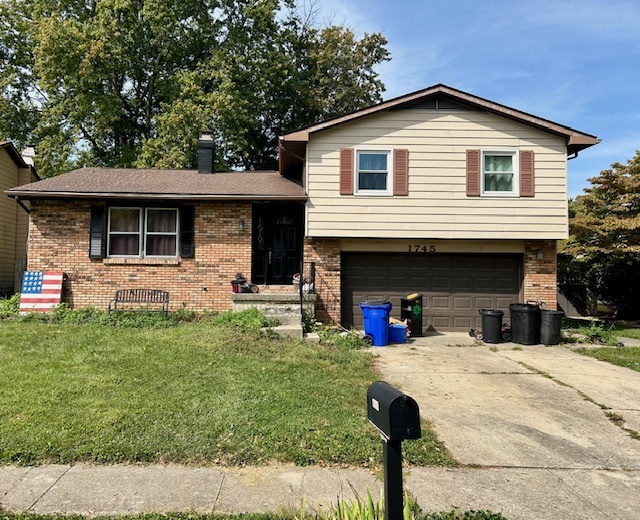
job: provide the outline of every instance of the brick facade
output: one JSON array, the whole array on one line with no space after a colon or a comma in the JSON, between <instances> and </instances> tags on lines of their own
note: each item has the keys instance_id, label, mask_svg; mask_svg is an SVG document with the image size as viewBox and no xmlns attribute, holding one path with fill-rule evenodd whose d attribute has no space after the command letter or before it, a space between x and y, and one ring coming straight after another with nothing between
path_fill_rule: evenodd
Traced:
<instances>
[{"instance_id":1,"label":"brick facade","mask_svg":"<svg viewBox=\"0 0 640 520\"><path fill-rule=\"evenodd\" d=\"M304 262L316 262L316 271L315 290L317 295L316 308L316 318L321 321L340 323L341 319L340 303L341 295L341 288L340 273L341 268L340 241L336 239L304 239Z\"/></svg>"},{"instance_id":2,"label":"brick facade","mask_svg":"<svg viewBox=\"0 0 640 520\"><path fill-rule=\"evenodd\" d=\"M541 301L545 303L545 308L552 310L557 310L557 252L555 240L538 240L534 241L525 241L524 266L524 301Z\"/></svg>"},{"instance_id":3,"label":"brick facade","mask_svg":"<svg viewBox=\"0 0 640 520\"><path fill-rule=\"evenodd\" d=\"M30 215L29 270L55 269L64 271L67 276L64 286L63 301L75 307L93 306L105 310L117 289L140 288L162 289L170 292L171 310L182 308L199 311L206 310L220 311L231 309L230 282L239 271L249 278L251 271L251 203L195 203L195 257L176 260L146 259L90 259L88 255L90 206L104 203L83 201L50 201L37 199L32 201L32 211ZM240 218L245 222L244 230L239 230Z\"/></svg>"}]
</instances>

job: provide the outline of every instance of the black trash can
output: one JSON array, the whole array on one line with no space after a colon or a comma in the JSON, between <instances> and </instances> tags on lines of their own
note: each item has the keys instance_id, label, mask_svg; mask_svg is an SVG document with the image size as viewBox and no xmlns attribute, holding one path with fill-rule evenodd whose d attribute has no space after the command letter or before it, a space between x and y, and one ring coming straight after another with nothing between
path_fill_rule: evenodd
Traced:
<instances>
[{"instance_id":1,"label":"black trash can","mask_svg":"<svg viewBox=\"0 0 640 520\"><path fill-rule=\"evenodd\" d=\"M528 345L540 344L540 335L541 311L539 305L527 304L510 304L509 306L511 323L512 341L519 344Z\"/></svg>"},{"instance_id":2,"label":"black trash can","mask_svg":"<svg viewBox=\"0 0 640 520\"><path fill-rule=\"evenodd\" d=\"M407 324L409 328L410 337L423 337L423 331L422 323L423 319L423 294L413 293L400 300L401 304L400 319L403 320L407 319Z\"/></svg>"},{"instance_id":3,"label":"black trash can","mask_svg":"<svg viewBox=\"0 0 640 520\"><path fill-rule=\"evenodd\" d=\"M478 311L481 316L482 324L482 338L485 343L499 343L501 340L502 325L504 312L500 310L481 309Z\"/></svg>"},{"instance_id":4,"label":"black trash can","mask_svg":"<svg viewBox=\"0 0 640 520\"><path fill-rule=\"evenodd\" d=\"M545 345L556 345L560 343L561 339L561 326L564 315L564 311L550 310L541 310L541 342Z\"/></svg>"}]
</instances>

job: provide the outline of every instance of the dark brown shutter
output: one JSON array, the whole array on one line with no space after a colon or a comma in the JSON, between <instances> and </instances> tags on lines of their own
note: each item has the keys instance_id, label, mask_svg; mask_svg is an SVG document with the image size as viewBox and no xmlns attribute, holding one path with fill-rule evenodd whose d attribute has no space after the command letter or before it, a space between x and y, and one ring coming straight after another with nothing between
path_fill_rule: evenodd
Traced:
<instances>
[{"instance_id":1,"label":"dark brown shutter","mask_svg":"<svg viewBox=\"0 0 640 520\"><path fill-rule=\"evenodd\" d=\"M194 232L194 207L186 205L184 206L180 206L179 210L180 214L180 254L181 258L193 258L195 253Z\"/></svg>"},{"instance_id":2,"label":"dark brown shutter","mask_svg":"<svg viewBox=\"0 0 640 520\"><path fill-rule=\"evenodd\" d=\"M102 206L90 206L90 230L89 253L89 258L94 259L100 259L105 257L105 243L104 236L105 214L105 208Z\"/></svg>"},{"instance_id":3,"label":"dark brown shutter","mask_svg":"<svg viewBox=\"0 0 640 520\"><path fill-rule=\"evenodd\" d=\"M467 196L480 196L480 190L481 182L480 184L481 168L481 154L480 150L467 150L466 155L466 192Z\"/></svg>"},{"instance_id":4,"label":"dark brown shutter","mask_svg":"<svg viewBox=\"0 0 640 520\"><path fill-rule=\"evenodd\" d=\"M408 196L408 150L404 149L398 149L394 151L394 195L401 196Z\"/></svg>"},{"instance_id":5,"label":"dark brown shutter","mask_svg":"<svg viewBox=\"0 0 640 520\"><path fill-rule=\"evenodd\" d=\"M340 151L340 195L353 195L353 188L354 184L353 180L354 158L354 151L350 148L342 148Z\"/></svg>"},{"instance_id":6,"label":"dark brown shutter","mask_svg":"<svg viewBox=\"0 0 640 520\"><path fill-rule=\"evenodd\" d=\"M535 192L534 175L534 151L520 151L520 197L533 197Z\"/></svg>"}]
</instances>

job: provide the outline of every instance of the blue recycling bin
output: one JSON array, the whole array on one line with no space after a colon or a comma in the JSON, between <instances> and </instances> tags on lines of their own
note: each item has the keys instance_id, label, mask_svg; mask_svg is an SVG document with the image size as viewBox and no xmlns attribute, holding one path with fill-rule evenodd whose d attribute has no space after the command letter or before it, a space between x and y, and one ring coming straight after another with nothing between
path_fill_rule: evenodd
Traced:
<instances>
[{"instance_id":1,"label":"blue recycling bin","mask_svg":"<svg viewBox=\"0 0 640 520\"><path fill-rule=\"evenodd\" d=\"M392 305L389 301L365 301L358 304L362 310L365 335L371 338L374 346L386 346L388 343L389 318Z\"/></svg>"}]
</instances>

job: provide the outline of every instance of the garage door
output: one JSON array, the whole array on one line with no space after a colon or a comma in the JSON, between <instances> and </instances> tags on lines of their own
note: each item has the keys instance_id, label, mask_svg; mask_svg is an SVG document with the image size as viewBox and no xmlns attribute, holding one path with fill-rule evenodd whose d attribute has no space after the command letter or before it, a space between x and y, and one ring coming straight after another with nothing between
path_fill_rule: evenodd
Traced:
<instances>
[{"instance_id":1,"label":"garage door","mask_svg":"<svg viewBox=\"0 0 640 520\"><path fill-rule=\"evenodd\" d=\"M342 320L344 325L362 329L362 313L357 303L366 300L389 299L393 306L391 313L393 317L400 318L400 298L412 292L423 293L424 300L423 330L431 327L439 331L467 331L471 328L479 327L481 319L477 309L503 309L507 320L509 303L518 303L522 277L522 255L444 254L425 254L421 255L356 253L342 253Z\"/></svg>"}]
</instances>

